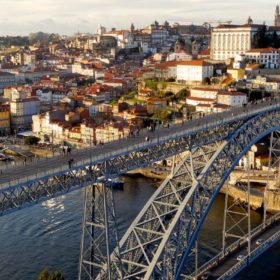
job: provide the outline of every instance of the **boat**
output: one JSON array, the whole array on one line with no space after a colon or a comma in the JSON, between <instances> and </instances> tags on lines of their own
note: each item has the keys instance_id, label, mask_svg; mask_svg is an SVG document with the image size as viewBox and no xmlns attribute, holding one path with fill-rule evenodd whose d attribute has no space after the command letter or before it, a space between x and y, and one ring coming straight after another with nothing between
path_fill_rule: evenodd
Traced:
<instances>
[{"instance_id":1,"label":"boat","mask_svg":"<svg viewBox=\"0 0 280 280\"><path fill-rule=\"evenodd\" d=\"M120 180L117 178L115 179L109 179L108 182L109 180L108 186L110 186L114 189L119 190L123 190L124 185L124 181Z\"/></svg>"}]
</instances>

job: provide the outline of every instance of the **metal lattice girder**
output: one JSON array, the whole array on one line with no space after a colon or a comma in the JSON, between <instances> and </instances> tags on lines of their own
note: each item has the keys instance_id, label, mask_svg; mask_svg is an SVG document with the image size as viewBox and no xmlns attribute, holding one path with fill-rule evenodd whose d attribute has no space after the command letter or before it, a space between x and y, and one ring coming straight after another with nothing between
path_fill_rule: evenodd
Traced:
<instances>
[{"instance_id":1,"label":"metal lattice girder","mask_svg":"<svg viewBox=\"0 0 280 280\"><path fill-rule=\"evenodd\" d=\"M110 264L110 256L115 245L118 248L118 235L116 226L112 186L109 182L99 183L99 184L90 186L85 189L84 206L83 232L82 234L79 271L79 280L88 279L93 280L97 279L97 274L103 275L99 279L109 280L112 279L122 279L122 274L121 263L118 257L118 249L116 252L114 256L114 262ZM110 269L103 270L104 267L109 267Z\"/></svg>"},{"instance_id":2,"label":"metal lattice girder","mask_svg":"<svg viewBox=\"0 0 280 280\"><path fill-rule=\"evenodd\" d=\"M175 155L184 151L189 147L199 147L225 139L235 131L245 122L249 119L270 112L277 112L280 108L278 99L273 102L264 102L260 104L248 105L247 108L237 108L224 112L210 115L204 118L197 120L193 120L182 125L175 125L166 130L159 130L149 135L151 139L146 143L143 136L137 137L130 139L123 139L106 145L101 149L93 149L77 151L74 165L70 174L69 170L61 160L61 157L54 157L49 165L41 161L32 165L32 168L21 167L17 167L7 170L1 175L0 182L0 216L9 213L17 209L21 209L63 194L95 183L102 174L104 162L109 161L110 175L112 177L133 169L147 166L156 161ZM15 178L13 178L13 170L15 170ZM65 177L71 181L66 183ZM94 172L88 167L93 167ZM97 150L97 156L93 155Z\"/></svg>"},{"instance_id":3,"label":"metal lattice girder","mask_svg":"<svg viewBox=\"0 0 280 280\"><path fill-rule=\"evenodd\" d=\"M65 193L71 191L91 185L104 180L106 174L111 178L116 177L131 170L148 166L155 162L185 151L191 145L194 147L210 143L214 143L225 138L240 126L242 122L237 122L215 127L208 131L198 131L197 135L193 135L176 139L172 136L150 143L143 143L131 151L119 152L121 154L113 156L105 154L103 159L92 159L89 163L80 166L76 166L69 170L67 167L59 172L47 176L35 178L22 183L4 188L0 189L0 215L4 215L18 209L24 208Z\"/></svg>"},{"instance_id":4,"label":"metal lattice girder","mask_svg":"<svg viewBox=\"0 0 280 280\"><path fill-rule=\"evenodd\" d=\"M206 216L220 189L238 161L250 148L254 144L273 130L279 130L280 120L278 112L271 112L250 120L216 147L207 155L207 148L211 150L211 146L193 149L190 154L176 170L171 178L167 178L155 193L133 223L123 238L120 243L121 256L124 269L123 274L125 279L169 279L179 279L184 266ZM205 158L205 164L201 164L203 158ZM178 174L184 174L181 178Z\"/></svg>"}]
</instances>

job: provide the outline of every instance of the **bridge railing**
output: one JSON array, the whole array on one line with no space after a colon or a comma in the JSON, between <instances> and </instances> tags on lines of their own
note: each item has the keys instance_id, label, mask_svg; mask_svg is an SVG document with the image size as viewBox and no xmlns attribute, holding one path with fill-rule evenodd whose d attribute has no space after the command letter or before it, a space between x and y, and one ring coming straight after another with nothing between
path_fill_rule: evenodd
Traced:
<instances>
[{"instance_id":1,"label":"bridge railing","mask_svg":"<svg viewBox=\"0 0 280 280\"><path fill-rule=\"evenodd\" d=\"M178 131L164 130L167 134L160 135L156 133L151 134L147 133L152 139L148 142L139 142L135 144L135 138L131 138L134 140L128 140L123 141L123 139L105 144L103 148L97 150L104 150L103 154L91 156L89 152L94 152L94 148L90 148L76 151L75 153L73 150L73 155L78 155L82 153L87 154L88 158L85 160L79 160L74 162L73 169L77 169L84 166L88 165L93 162L103 161L122 154L128 154L128 153L136 150L148 148L167 141L171 141L187 135L189 135L228 123L246 118L251 116L278 108L279 108L280 104L276 102L272 104L267 102L262 104L254 105L243 108L235 109L224 112L211 115L206 118L195 120L185 125L180 129L180 124L176 125L179 128ZM34 175L28 176L21 179L13 180L0 185L0 189L2 189L20 184L22 184L31 180L35 180L63 172L67 172L68 169L66 164L56 168L51 168L47 170L41 171L35 169ZM106 149L110 144L114 149L108 153ZM114 147L119 147L116 151Z\"/></svg>"},{"instance_id":2,"label":"bridge railing","mask_svg":"<svg viewBox=\"0 0 280 280\"><path fill-rule=\"evenodd\" d=\"M242 246L248 242L248 238L249 236L248 234L244 236L242 240L238 240L236 241L226 248L226 250L221 252L207 262L198 269L198 275L201 275L210 269L217 265L227 256L233 252L239 247ZM263 231L269 226L276 222L280 220L280 213L278 213L273 216L265 221L265 223L263 223L256 227L251 231L251 237L254 238ZM253 256L253 252L257 250L256 248L250 255L250 257ZM192 275L194 278L194 273ZM223 279L227 279L225 278L220 278Z\"/></svg>"},{"instance_id":3,"label":"bridge railing","mask_svg":"<svg viewBox=\"0 0 280 280\"><path fill-rule=\"evenodd\" d=\"M226 272L221 276L217 279L221 280L225 280L231 277L231 278L243 269L250 263L263 253L274 244L280 240L280 232L277 232L261 244L261 245L251 252L251 254L246 256L243 260L240 261L232 267Z\"/></svg>"}]
</instances>

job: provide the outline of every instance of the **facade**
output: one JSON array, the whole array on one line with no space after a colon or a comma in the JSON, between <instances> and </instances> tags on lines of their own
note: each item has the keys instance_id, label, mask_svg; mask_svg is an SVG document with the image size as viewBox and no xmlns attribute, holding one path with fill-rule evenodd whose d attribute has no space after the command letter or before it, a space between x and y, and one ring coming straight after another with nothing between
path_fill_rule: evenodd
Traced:
<instances>
[{"instance_id":1,"label":"facade","mask_svg":"<svg viewBox=\"0 0 280 280\"><path fill-rule=\"evenodd\" d=\"M152 114L156 112L157 110L166 108L166 104L167 104L165 99L157 98L151 98L147 99L147 112L150 114Z\"/></svg>"},{"instance_id":2,"label":"facade","mask_svg":"<svg viewBox=\"0 0 280 280\"><path fill-rule=\"evenodd\" d=\"M279 51L278 49L270 48L264 48L260 49L252 49L246 52L245 53L245 57L250 61L253 63L257 63L265 66L265 68L277 68L279 67L280 57Z\"/></svg>"},{"instance_id":3,"label":"facade","mask_svg":"<svg viewBox=\"0 0 280 280\"><path fill-rule=\"evenodd\" d=\"M242 106L242 105L247 103L247 95L243 93L239 92L235 92L226 91L222 92L219 92L217 95L217 100L218 104L222 104L227 105L232 107L237 106Z\"/></svg>"},{"instance_id":4,"label":"facade","mask_svg":"<svg viewBox=\"0 0 280 280\"><path fill-rule=\"evenodd\" d=\"M191 91L190 96L186 99L186 103L189 105L196 106L200 104L210 105L214 103L216 100L219 89L208 88L198 87L194 87L196 88L192 88Z\"/></svg>"},{"instance_id":5,"label":"facade","mask_svg":"<svg viewBox=\"0 0 280 280\"><path fill-rule=\"evenodd\" d=\"M172 78L176 79L177 77L177 65L180 63L176 61L168 61L158 64L156 64L155 69L155 77L159 79L167 79Z\"/></svg>"},{"instance_id":6,"label":"facade","mask_svg":"<svg viewBox=\"0 0 280 280\"><path fill-rule=\"evenodd\" d=\"M0 107L0 134L3 135L8 135L6 134L10 133L10 106L5 104L1 104Z\"/></svg>"},{"instance_id":7,"label":"facade","mask_svg":"<svg viewBox=\"0 0 280 280\"><path fill-rule=\"evenodd\" d=\"M18 99L14 100L10 102L11 124L12 128L17 130L19 129L23 129L28 128L31 126L32 122L32 116L38 114L40 110L40 102L37 98L31 97L32 98Z\"/></svg>"},{"instance_id":8,"label":"facade","mask_svg":"<svg viewBox=\"0 0 280 280\"><path fill-rule=\"evenodd\" d=\"M248 24L243 25L223 25L213 28L211 35L211 46L210 55L211 59L216 60L223 61L228 59L233 58L237 55L243 54L251 49L253 45L253 38L257 31L260 25Z\"/></svg>"},{"instance_id":9,"label":"facade","mask_svg":"<svg viewBox=\"0 0 280 280\"><path fill-rule=\"evenodd\" d=\"M202 82L204 78L209 77L209 78L213 76L213 65L208 63L203 60L193 60L191 61L181 62L181 63L177 65L177 81L182 82L188 82L186 81L195 82Z\"/></svg>"},{"instance_id":10,"label":"facade","mask_svg":"<svg viewBox=\"0 0 280 280\"><path fill-rule=\"evenodd\" d=\"M178 52L175 52L168 54L167 59L165 60L170 61L187 61L192 60L193 56L187 53L183 50L182 50Z\"/></svg>"},{"instance_id":11,"label":"facade","mask_svg":"<svg viewBox=\"0 0 280 280\"><path fill-rule=\"evenodd\" d=\"M16 81L15 76L15 75L5 72L0 72L0 93L4 88L9 87L15 84Z\"/></svg>"}]
</instances>

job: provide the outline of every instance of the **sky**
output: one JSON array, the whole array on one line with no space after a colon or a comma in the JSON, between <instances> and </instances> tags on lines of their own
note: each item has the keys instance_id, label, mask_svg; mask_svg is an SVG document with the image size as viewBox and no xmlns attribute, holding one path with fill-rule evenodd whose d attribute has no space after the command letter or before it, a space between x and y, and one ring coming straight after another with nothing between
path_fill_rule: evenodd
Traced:
<instances>
[{"instance_id":1,"label":"sky","mask_svg":"<svg viewBox=\"0 0 280 280\"><path fill-rule=\"evenodd\" d=\"M248 17L251 16L255 23L261 23L265 21L268 25L273 23L275 8L278 2L270 0L160 0L50 0L0 0L0 35L28 35L29 33L39 31L69 35L78 32L87 32L94 33L99 24L106 27L109 31L112 27L119 28L129 28L132 21L137 29L148 25L157 20L160 24L166 20L171 23L176 22L183 24L201 24L205 22L216 21L227 21L231 20L233 24L245 23Z\"/></svg>"}]
</instances>

